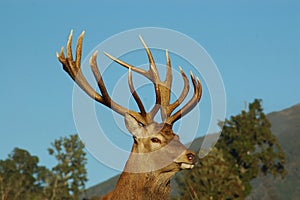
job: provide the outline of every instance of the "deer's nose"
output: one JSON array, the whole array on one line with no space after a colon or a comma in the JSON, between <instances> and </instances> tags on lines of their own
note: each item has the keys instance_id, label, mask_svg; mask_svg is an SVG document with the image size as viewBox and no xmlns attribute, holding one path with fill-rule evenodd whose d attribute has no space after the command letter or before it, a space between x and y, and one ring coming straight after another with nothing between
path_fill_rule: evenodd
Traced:
<instances>
[{"instance_id":1,"label":"deer's nose","mask_svg":"<svg viewBox=\"0 0 300 200\"><path fill-rule=\"evenodd\" d=\"M194 154L196 153L191 152L187 154L186 153L187 158L189 161L194 163L197 162L197 158L199 158Z\"/></svg>"}]
</instances>

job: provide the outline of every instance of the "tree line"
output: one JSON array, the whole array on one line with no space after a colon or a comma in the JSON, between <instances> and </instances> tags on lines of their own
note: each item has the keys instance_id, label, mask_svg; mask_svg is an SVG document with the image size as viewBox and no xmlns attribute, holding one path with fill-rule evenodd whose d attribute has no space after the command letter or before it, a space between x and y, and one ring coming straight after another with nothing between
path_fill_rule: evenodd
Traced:
<instances>
[{"instance_id":1,"label":"tree line","mask_svg":"<svg viewBox=\"0 0 300 200\"><path fill-rule=\"evenodd\" d=\"M87 172L85 166L87 162L86 155L84 151L84 146L77 135L72 135L60 138L54 141L48 151L49 155L55 157L56 161L56 165L49 169L47 167L39 165L39 158L30 154L27 150L18 148L14 149L7 159L3 160L0 160L0 194L1 200L69 200L78 199L84 188L87 177Z\"/></svg>"}]
</instances>

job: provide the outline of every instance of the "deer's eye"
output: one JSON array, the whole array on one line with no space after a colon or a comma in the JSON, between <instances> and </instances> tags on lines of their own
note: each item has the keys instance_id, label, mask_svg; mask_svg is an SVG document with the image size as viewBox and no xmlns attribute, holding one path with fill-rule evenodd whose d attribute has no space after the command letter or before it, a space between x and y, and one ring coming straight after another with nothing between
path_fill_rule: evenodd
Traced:
<instances>
[{"instance_id":1,"label":"deer's eye","mask_svg":"<svg viewBox=\"0 0 300 200\"><path fill-rule=\"evenodd\" d=\"M154 143L161 143L161 140L157 138L151 138L151 141Z\"/></svg>"}]
</instances>

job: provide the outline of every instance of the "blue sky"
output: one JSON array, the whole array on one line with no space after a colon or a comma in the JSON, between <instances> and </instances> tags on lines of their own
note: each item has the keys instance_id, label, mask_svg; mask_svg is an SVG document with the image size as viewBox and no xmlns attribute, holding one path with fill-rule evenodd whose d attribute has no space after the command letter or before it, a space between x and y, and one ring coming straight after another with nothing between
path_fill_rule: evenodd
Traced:
<instances>
[{"instance_id":1,"label":"blue sky","mask_svg":"<svg viewBox=\"0 0 300 200\"><path fill-rule=\"evenodd\" d=\"M73 83L62 69L56 58L55 54L66 42L69 32L72 28L76 37L84 29L86 33L84 42L83 57L87 55L98 43L115 34L130 29L144 27L159 27L173 29L187 35L195 40L204 47L216 63L222 76L226 90L227 100L227 116L238 113L244 106L245 101L251 102L255 98L263 98L263 106L266 112L278 111L300 102L300 94L299 90L300 80L300 3L295 1L225 1L187 1L183 4L178 1L127 1L112 1L108 2L92 1L80 2L70 1L57 1L45 2L28 0L24 1L15 1L1 0L0 5L0 21L1 26L0 49L1 56L0 79L1 102L0 107L0 159L5 159L15 146L29 150L34 155L38 155L42 164L50 166L55 162L49 158L46 150L54 139L77 132L73 121L72 108L72 97ZM89 187L118 173L104 166L89 155L88 159Z\"/></svg>"}]
</instances>

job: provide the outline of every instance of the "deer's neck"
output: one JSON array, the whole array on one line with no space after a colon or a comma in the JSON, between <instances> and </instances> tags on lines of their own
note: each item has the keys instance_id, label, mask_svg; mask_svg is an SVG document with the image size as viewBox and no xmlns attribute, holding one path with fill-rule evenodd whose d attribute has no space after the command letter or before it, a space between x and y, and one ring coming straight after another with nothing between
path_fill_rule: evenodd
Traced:
<instances>
[{"instance_id":1,"label":"deer's neck","mask_svg":"<svg viewBox=\"0 0 300 200\"><path fill-rule=\"evenodd\" d=\"M112 199L114 200L135 199L139 200L156 199L161 200L159 199L164 199L164 200L169 198L170 188L170 175L164 174L158 175L157 172L141 173L133 173L123 172L120 177L113 194Z\"/></svg>"},{"instance_id":2,"label":"deer's neck","mask_svg":"<svg viewBox=\"0 0 300 200\"><path fill-rule=\"evenodd\" d=\"M171 177L176 173L170 167L153 171L141 173L134 173L133 170L139 171L144 169L143 166L148 166L153 162L144 158L140 159L135 158L131 155L128 160L123 173L122 173L116 186L113 193L112 198L113 200L117 200L132 199L136 200L158 199L156 200L164 199L164 200L169 198L170 189L170 181Z\"/></svg>"}]
</instances>

